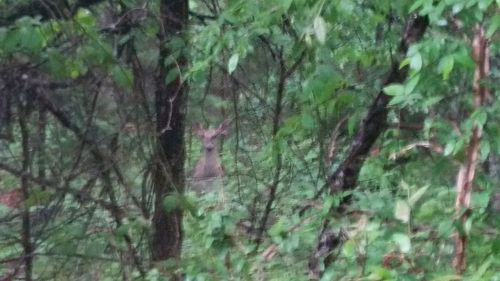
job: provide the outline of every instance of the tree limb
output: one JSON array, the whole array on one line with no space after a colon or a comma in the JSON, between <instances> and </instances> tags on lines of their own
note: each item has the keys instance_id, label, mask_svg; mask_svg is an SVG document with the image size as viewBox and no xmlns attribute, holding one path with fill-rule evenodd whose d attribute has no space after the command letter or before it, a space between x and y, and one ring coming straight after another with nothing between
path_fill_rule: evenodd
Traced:
<instances>
[{"instance_id":1,"label":"tree limb","mask_svg":"<svg viewBox=\"0 0 500 281\"><path fill-rule=\"evenodd\" d=\"M379 93L371 105L366 116L363 120L359 129L351 143L347 156L337 169L328 179L328 185L330 194L334 194L353 189L357 181L360 170L368 153L380 134L388 127L386 118L389 110L387 107L390 97L381 89ZM425 16L412 15L401 38L399 46L399 53L404 55L408 49L410 45L421 39L428 25L428 18ZM405 81L408 71L407 67L399 68L400 62L396 59L392 64L391 69L383 83L383 87L393 83L401 83ZM309 271L312 279L319 278L321 274L319 258L313 253L309 265ZM333 250L342 244L340 243L332 243L327 251L323 251L320 256L325 259L325 263L334 262L330 257ZM325 235L331 232L328 230L329 221L328 217L324 222L318 241L321 242ZM329 265L325 264L325 268Z\"/></svg>"}]
</instances>

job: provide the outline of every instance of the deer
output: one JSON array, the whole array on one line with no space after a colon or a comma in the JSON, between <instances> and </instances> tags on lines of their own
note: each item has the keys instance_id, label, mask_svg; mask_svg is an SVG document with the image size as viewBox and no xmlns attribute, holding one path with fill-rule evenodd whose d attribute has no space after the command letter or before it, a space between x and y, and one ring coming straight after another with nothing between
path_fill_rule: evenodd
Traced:
<instances>
[{"instance_id":1,"label":"deer","mask_svg":"<svg viewBox=\"0 0 500 281\"><path fill-rule=\"evenodd\" d=\"M229 120L225 120L216 128L204 128L199 124L195 125L194 132L200 139L202 143L202 155L195 167L192 174L193 186L197 193L203 194L213 190L216 186L213 185L222 185L222 179L224 175L224 170L221 163L218 146L218 140L223 136L227 136L227 129L229 125ZM222 186L218 186L221 188L221 195L223 201L224 199L224 195L222 190Z\"/></svg>"}]
</instances>

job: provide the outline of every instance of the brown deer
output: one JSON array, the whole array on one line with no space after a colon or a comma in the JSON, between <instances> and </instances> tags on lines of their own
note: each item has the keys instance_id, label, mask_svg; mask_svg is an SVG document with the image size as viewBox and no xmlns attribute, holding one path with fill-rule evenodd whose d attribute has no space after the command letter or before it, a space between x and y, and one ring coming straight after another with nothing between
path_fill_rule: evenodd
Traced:
<instances>
[{"instance_id":1,"label":"brown deer","mask_svg":"<svg viewBox=\"0 0 500 281\"><path fill-rule=\"evenodd\" d=\"M224 171L220 159L218 147L218 141L221 136L227 135L227 129L229 125L229 120L225 120L216 128L208 128L206 129L197 124L194 130L196 134L202 141L202 151L203 153L201 158L197 163L193 172L192 178L193 182L193 187L195 191L202 194L213 190L216 185L223 185L221 180L224 175ZM221 194L223 198L223 195L222 189Z\"/></svg>"}]
</instances>

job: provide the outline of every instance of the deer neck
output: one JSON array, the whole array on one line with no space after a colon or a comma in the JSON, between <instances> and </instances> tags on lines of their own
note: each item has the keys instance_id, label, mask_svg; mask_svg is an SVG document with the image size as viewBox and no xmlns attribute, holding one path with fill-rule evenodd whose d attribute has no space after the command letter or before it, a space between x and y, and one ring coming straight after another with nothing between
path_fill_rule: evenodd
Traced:
<instances>
[{"instance_id":1,"label":"deer neck","mask_svg":"<svg viewBox=\"0 0 500 281\"><path fill-rule=\"evenodd\" d=\"M219 153L217 149L215 149L209 152L205 152L202 160L204 164L200 168L202 171L200 176L204 178L216 177L222 175L222 171L220 162Z\"/></svg>"}]
</instances>

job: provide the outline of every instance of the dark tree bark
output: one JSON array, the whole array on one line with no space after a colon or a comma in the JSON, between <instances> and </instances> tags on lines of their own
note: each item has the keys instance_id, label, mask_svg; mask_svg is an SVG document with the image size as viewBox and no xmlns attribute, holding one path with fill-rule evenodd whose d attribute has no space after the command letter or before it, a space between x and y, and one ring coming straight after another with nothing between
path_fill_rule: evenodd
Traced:
<instances>
[{"instance_id":1,"label":"dark tree bark","mask_svg":"<svg viewBox=\"0 0 500 281\"><path fill-rule=\"evenodd\" d=\"M37 142L37 146L36 151L37 155L38 173L38 177L42 179L46 179L46 171L47 165L46 161L47 157L46 152L46 140L47 136L46 132L47 126L47 110L39 102L38 117L38 121L37 136L38 134ZM45 190L45 186L41 185L42 190Z\"/></svg>"},{"instance_id":2,"label":"dark tree bark","mask_svg":"<svg viewBox=\"0 0 500 281\"><path fill-rule=\"evenodd\" d=\"M0 93L1 91L0 98L0 139L11 139L11 123L10 125L11 119L11 98L9 93L2 88L6 87L1 84L0 85ZM2 82L1 80L0 83Z\"/></svg>"},{"instance_id":3,"label":"dark tree bark","mask_svg":"<svg viewBox=\"0 0 500 281\"><path fill-rule=\"evenodd\" d=\"M29 181L25 174L28 174L30 169L31 159L29 141L29 133L27 123L27 119L29 114L27 109L23 108L19 117L19 122L21 131L22 151L22 168L23 174L21 177L21 187L23 204L22 205L22 233L21 237L24 255L23 259L25 272L25 280L29 281L33 280L32 275L34 246L32 242L31 231L31 219L28 205L26 203L30 193Z\"/></svg>"},{"instance_id":4,"label":"dark tree bark","mask_svg":"<svg viewBox=\"0 0 500 281\"><path fill-rule=\"evenodd\" d=\"M187 103L187 86L183 83L181 72L187 63L186 55L184 50L172 50L167 43L175 37L181 36L186 27L188 16L188 0L162 0L160 8L161 15L159 68L156 77L156 83L155 102L157 123L156 128L158 139L157 156L155 160L153 179L153 185L155 196L153 220L153 234L151 243L152 257L153 261L161 261L169 259L176 260L180 258L183 235L182 224L182 212L181 207L167 210L163 204L165 196L183 194L185 183L184 165L185 159L185 142L184 138L185 124L185 115ZM171 81L166 81L167 73L176 71L177 77ZM175 62L168 65L165 62L168 57Z\"/></svg>"}]
</instances>

